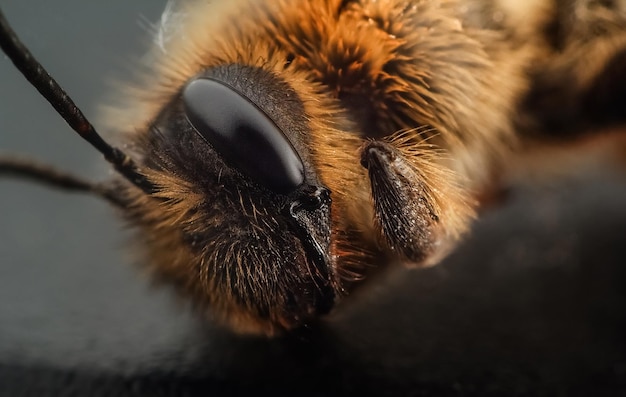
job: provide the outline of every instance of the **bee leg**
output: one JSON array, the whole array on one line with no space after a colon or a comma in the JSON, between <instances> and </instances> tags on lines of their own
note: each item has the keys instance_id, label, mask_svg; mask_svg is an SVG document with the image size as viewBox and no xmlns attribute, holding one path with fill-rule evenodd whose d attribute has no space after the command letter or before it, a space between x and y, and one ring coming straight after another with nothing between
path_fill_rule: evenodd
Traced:
<instances>
[{"instance_id":1,"label":"bee leg","mask_svg":"<svg viewBox=\"0 0 626 397\"><path fill-rule=\"evenodd\" d=\"M376 226L390 250L400 257L414 263L422 264L435 253L439 241L440 215L430 187L425 179L409 162L402 152L389 143L381 141L371 141L362 146L361 157L361 164L368 170L375 213Z\"/></svg>"}]
</instances>

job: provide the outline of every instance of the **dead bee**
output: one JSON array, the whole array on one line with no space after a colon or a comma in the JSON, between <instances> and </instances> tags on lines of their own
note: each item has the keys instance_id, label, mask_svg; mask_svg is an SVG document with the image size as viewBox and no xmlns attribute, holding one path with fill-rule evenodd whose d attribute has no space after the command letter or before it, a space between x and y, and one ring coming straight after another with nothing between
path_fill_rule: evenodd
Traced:
<instances>
[{"instance_id":1,"label":"dead bee","mask_svg":"<svg viewBox=\"0 0 626 397\"><path fill-rule=\"evenodd\" d=\"M80 134L105 155L121 176L101 186L32 163L1 159L0 172L36 178L59 187L92 192L112 202L136 229L145 260L155 276L177 286L180 292L238 332L273 334L305 324L330 310L370 268L382 262L397 261L416 266L436 265L467 231L484 194L500 186L516 159L547 138L568 138L593 130L623 125L626 94L626 5L622 2L563 0L518 2L511 0L365 0L265 1L243 0L226 2L190 1L166 10L143 82L125 94L128 99L106 115L127 152L106 144L37 68L3 21L2 48Z\"/></svg>"}]
</instances>

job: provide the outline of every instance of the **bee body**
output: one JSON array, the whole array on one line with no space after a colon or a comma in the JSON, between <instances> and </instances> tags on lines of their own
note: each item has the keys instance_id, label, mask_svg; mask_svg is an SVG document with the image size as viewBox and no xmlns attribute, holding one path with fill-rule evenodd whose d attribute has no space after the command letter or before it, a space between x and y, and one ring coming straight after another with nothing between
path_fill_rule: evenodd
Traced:
<instances>
[{"instance_id":1,"label":"bee body","mask_svg":"<svg viewBox=\"0 0 626 397\"><path fill-rule=\"evenodd\" d=\"M144 76L105 117L121 142L132 150L142 182L119 178L110 185L127 221L135 226L145 262L158 279L175 284L183 294L239 332L274 334L300 326L329 311L354 283L380 262L400 262L416 266L430 266L441 260L467 232L486 192L502 183L524 154L546 136L567 138L598 127L623 123L624 84L622 75L626 50L626 7L621 2L573 1L453 0L340 0L264 1L240 0L231 2L189 1L165 12Z\"/></svg>"}]
</instances>

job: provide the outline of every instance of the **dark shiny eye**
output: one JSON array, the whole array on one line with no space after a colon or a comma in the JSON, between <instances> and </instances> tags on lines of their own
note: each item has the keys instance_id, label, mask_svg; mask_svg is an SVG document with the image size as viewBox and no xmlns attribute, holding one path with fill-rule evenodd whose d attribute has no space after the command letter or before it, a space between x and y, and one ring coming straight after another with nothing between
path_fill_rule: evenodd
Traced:
<instances>
[{"instance_id":1,"label":"dark shiny eye","mask_svg":"<svg viewBox=\"0 0 626 397\"><path fill-rule=\"evenodd\" d=\"M230 164L264 186L278 193L286 194L294 190L304 182L304 166L299 156L285 135L265 113L248 99L230 87L212 79L199 78L190 82L184 89L182 96L187 118L196 131Z\"/></svg>"}]
</instances>

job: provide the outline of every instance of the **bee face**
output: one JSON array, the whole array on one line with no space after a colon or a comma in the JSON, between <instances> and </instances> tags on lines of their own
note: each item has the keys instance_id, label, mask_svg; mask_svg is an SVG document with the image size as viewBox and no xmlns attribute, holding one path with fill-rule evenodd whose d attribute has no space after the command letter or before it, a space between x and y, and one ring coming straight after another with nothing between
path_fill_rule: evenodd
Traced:
<instances>
[{"instance_id":1,"label":"bee face","mask_svg":"<svg viewBox=\"0 0 626 397\"><path fill-rule=\"evenodd\" d=\"M191 289L197 298L223 310L223 316L237 323L268 321L268 333L277 324L284 328L290 328L331 308L339 288L330 256L331 193L319 180L305 140L310 133L302 102L288 84L265 70L239 64L229 64L209 68L189 80L157 117L140 139L146 140L139 146L145 153L145 166L158 191L148 198L128 190L129 207L128 218L143 226L152 261L170 278ZM279 106L271 95L274 91L291 98L287 105Z\"/></svg>"}]
</instances>

